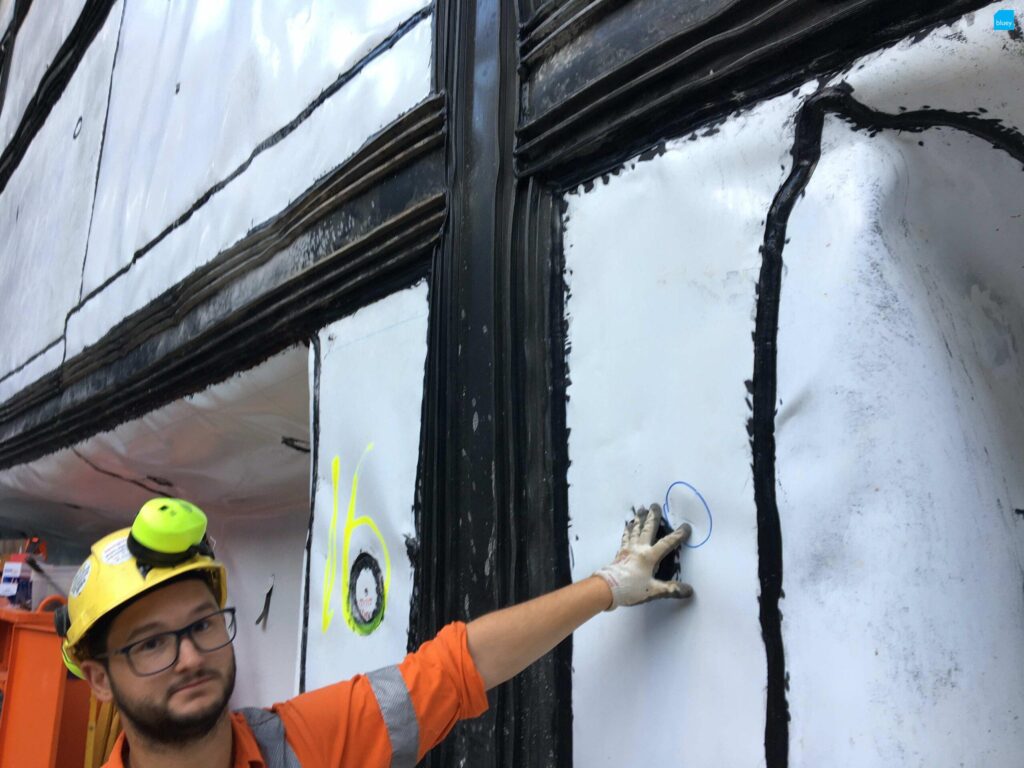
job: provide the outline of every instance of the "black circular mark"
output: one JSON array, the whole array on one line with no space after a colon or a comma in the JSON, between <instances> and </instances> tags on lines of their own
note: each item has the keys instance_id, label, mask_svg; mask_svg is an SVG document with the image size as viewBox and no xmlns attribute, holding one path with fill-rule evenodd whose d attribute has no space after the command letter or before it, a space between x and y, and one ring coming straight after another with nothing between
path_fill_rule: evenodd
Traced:
<instances>
[{"instance_id":1,"label":"black circular mark","mask_svg":"<svg viewBox=\"0 0 1024 768\"><path fill-rule=\"evenodd\" d=\"M348 599L351 616L357 630L362 634L369 634L377 628L383 619L385 607L384 584L383 573L376 559L366 552L361 552L352 565L349 582Z\"/></svg>"},{"instance_id":2,"label":"black circular mark","mask_svg":"<svg viewBox=\"0 0 1024 768\"><path fill-rule=\"evenodd\" d=\"M77 139L81 132L83 125L83 118L80 116L77 121L74 130L73 135L73 139Z\"/></svg>"}]
</instances>

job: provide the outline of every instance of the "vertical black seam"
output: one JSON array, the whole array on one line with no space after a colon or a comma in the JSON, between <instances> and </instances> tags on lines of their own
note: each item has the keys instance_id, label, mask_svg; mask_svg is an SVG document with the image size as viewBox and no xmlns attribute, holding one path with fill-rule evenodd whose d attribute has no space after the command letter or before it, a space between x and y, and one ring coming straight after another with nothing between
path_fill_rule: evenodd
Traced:
<instances>
[{"instance_id":1,"label":"vertical black seam","mask_svg":"<svg viewBox=\"0 0 1024 768\"><path fill-rule=\"evenodd\" d=\"M976 112L958 113L930 108L895 115L874 110L852 98L852 87L845 83L818 91L805 101L796 118L792 170L774 197L766 222L758 287L754 337L754 374L748 385L752 396L752 416L747 425L751 440L758 533L758 572L760 584L759 611L767 664L767 685L765 751L767 768L785 768L788 764L789 727L788 683L781 629L780 599L784 597L781 522L775 494L776 476L775 408L777 399L777 344L783 261L782 257L789 217L798 198L803 194L820 157L825 113L833 113L873 136L885 128L917 133L936 126L962 130L990 142L995 148L1005 151L1024 165L1024 135L994 119L978 117Z\"/></svg>"},{"instance_id":2,"label":"vertical black seam","mask_svg":"<svg viewBox=\"0 0 1024 768\"><path fill-rule=\"evenodd\" d=\"M124 26L124 22L128 0L122 0L122 10L111 70L99 152L97 160L92 203L91 207L80 279L80 287L78 300L80 304L84 287L84 275L86 268L89 251L89 246L95 213L98 186L109 119L113 85ZM65 315L64 332L64 338L67 339L67 327L72 312L70 311ZM64 354L66 360L66 344Z\"/></svg>"},{"instance_id":3,"label":"vertical black seam","mask_svg":"<svg viewBox=\"0 0 1024 768\"><path fill-rule=\"evenodd\" d=\"M308 637L313 527L315 519L315 506L318 481L318 466L320 431L320 384L322 360L319 334L315 333L311 338L311 345L313 356L313 363L311 437L311 473L309 501L309 517L305 547L305 565L303 599L299 681L299 693L304 693L306 689L306 669Z\"/></svg>"}]
</instances>

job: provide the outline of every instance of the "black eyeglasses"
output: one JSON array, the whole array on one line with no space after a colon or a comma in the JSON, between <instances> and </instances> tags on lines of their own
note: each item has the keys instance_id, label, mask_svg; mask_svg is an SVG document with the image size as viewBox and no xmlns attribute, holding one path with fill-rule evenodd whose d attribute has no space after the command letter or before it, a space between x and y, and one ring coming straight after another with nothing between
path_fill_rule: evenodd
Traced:
<instances>
[{"instance_id":1,"label":"black eyeglasses","mask_svg":"<svg viewBox=\"0 0 1024 768\"><path fill-rule=\"evenodd\" d=\"M187 636L198 651L208 653L221 649L232 642L236 633L235 608L229 607L200 618L183 628L157 634L141 639L121 648L97 655L96 659L110 658L115 655L124 655L132 671L139 676L155 675L174 666L178 661L182 636Z\"/></svg>"}]
</instances>

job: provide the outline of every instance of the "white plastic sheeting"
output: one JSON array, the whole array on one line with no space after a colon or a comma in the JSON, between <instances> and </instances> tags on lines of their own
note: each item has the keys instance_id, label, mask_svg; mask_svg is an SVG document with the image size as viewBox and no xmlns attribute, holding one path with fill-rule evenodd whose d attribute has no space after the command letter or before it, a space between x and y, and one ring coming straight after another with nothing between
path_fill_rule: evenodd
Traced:
<instances>
[{"instance_id":1,"label":"white plastic sheeting","mask_svg":"<svg viewBox=\"0 0 1024 768\"><path fill-rule=\"evenodd\" d=\"M34 353L19 365L12 359L5 363L8 373L0 375L0 403L4 402L24 388L61 364L64 353L64 341L58 337L52 345ZM55 306L37 305L32 307L33 317L42 318L43 324L41 330L63 328L63 313L57 311ZM14 264L8 264L7 274L17 274L20 282L31 284L32 278L26 271L16 269ZM74 288L69 275L60 286L65 295L71 294ZM39 346L46 342L42 332L32 336L34 346ZM4 274L4 266L0 262L0 275ZM53 286L41 290L50 290ZM22 354L28 354L27 348ZM0 315L4 314L0 307Z\"/></svg>"},{"instance_id":2,"label":"white plastic sheeting","mask_svg":"<svg viewBox=\"0 0 1024 768\"><path fill-rule=\"evenodd\" d=\"M782 629L789 679L790 765L1016 765L1024 748L1021 575L1024 559L1024 461L1024 278L1019 246L1024 239L1024 176L1020 164L984 141L947 129L870 135L827 117L821 159L789 222L778 341L777 488L785 567ZM701 488L715 512L713 537L702 549L683 552L683 576L697 588L693 606L653 605L600 618L575 635L573 692L576 766L631 765L636 754L661 765L764 765L765 654L758 623L757 550L744 380L751 378L753 315L764 223L769 204L791 164L794 114L802 98L782 97L726 122L715 133L670 143L664 154L569 197L565 216L569 331L570 504L575 577L584 577L611 555L627 506L661 499L671 480L686 479ZM892 112L920 108L970 111L1024 129L1024 46L992 28L993 7L925 37L867 57L842 76L868 106ZM690 518L702 539L704 518L696 502L673 495L673 524Z\"/></svg>"},{"instance_id":3,"label":"white plastic sheeting","mask_svg":"<svg viewBox=\"0 0 1024 768\"><path fill-rule=\"evenodd\" d=\"M9 28L14 16L14 12L15 0L0 0L0 39L4 36Z\"/></svg>"},{"instance_id":4,"label":"white plastic sheeting","mask_svg":"<svg viewBox=\"0 0 1024 768\"><path fill-rule=\"evenodd\" d=\"M317 108L284 139L260 153L244 171L79 310L69 319L67 344L69 358L94 342L122 318L137 310L280 211L359 148L366 139L425 98L430 90L431 20L424 19ZM231 131L189 135L191 144L181 143L160 119L185 121L221 114L203 102L216 98L224 84L195 68L193 89L209 81L213 94L200 90L191 107L168 114L149 105L148 98L173 98L175 71L160 75L169 79L155 84L122 74L132 56L119 57L88 259L85 292L131 260L135 251L180 215L210 186L235 168L236 137L231 133L247 123L242 118L231 118ZM194 69L191 53L205 62L220 50L207 39L202 46L185 46L180 65ZM250 40L227 26L223 45L250 52ZM281 127L301 109L285 114L272 110L260 119ZM244 142L257 139L244 132L240 146L251 147ZM135 55L152 56L147 48ZM207 166L216 169L212 176L205 173Z\"/></svg>"},{"instance_id":5,"label":"white plastic sheeting","mask_svg":"<svg viewBox=\"0 0 1024 768\"><path fill-rule=\"evenodd\" d=\"M569 332L567 425L570 430L569 498L574 579L584 578L613 557L630 506L662 501L672 481L689 481L703 493L715 514L713 536L703 547L683 553L683 577L696 586L694 605L654 604L601 617L576 632L573 648L574 755L577 766L633 765L636 753L659 765L757 765L763 758L765 656L757 613L757 546L744 383L754 366L751 338L764 215L785 174L788 156L784 124L800 100L786 96L722 126L716 136L672 142L663 157L630 166L605 184L570 195L565 220ZM696 544L708 533L706 515L694 496L672 494L672 526L691 521Z\"/></svg>"},{"instance_id":6,"label":"white plastic sheeting","mask_svg":"<svg viewBox=\"0 0 1024 768\"><path fill-rule=\"evenodd\" d=\"M427 283L421 283L364 308L320 331L319 418L318 464L311 555L306 685L311 689L401 660L406 651L412 587L412 567L406 552L406 538L416 535L413 511L427 345Z\"/></svg>"},{"instance_id":7,"label":"white plastic sheeting","mask_svg":"<svg viewBox=\"0 0 1024 768\"><path fill-rule=\"evenodd\" d=\"M53 532L89 543L100 535L129 522L145 500L158 495L180 496L192 500L214 517L267 516L283 511L308 509L309 456L281 441L294 438L300 448L308 445L308 389L305 370L306 349L300 346L289 350L250 370L197 394L155 410L144 417L39 460L0 472L0 521L31 526L44 533Z\"/></svg>"},{"instance_id":8,"label":"white plastic sheeting","mask_svg":"<svg viewBox=\"0 0 1024 768\"><path fill-rule=\"evenodd\" d=\"M55 106L0 197L0 280L5 296L0 305L0 328L19 330L6 333L0 352L0 378L6 375L62 336L66 313L77 300L103 129L107 94L120 17L119 3L93 42L59 102ZM0 381L0 402L28 383L27 373L44 374L43 364L59 362L62 351L57 349L12 381ZM47 4L34 5L28 17L44 15Z\"/></svg>"},{"instance_id":9,"label":"white plastic sheeting","mask_svg":"<svg viewBox=\"0 0 1024 768\"><path fill-rule=\"evenodd\" d=\"M882 133L873 138L828 119L818 166L790 221L779 330L778 488L786 570L783 633L787 654L795 765L1018 765L1024 751L1024 667L1020 662L1024 623L1020 578L1024 564L1024 519L1013 510L1024 506L1024 169L988 142L948 128L916 134ZM920 42L874 58L848 77L859 100L896 113L900 107L979 111L1024 130L1024 43L1006 51L1007 35L993 33L991 11Z\"/></svg>"},{"instance_id":10,"label":"white plastic sheeting","mask_svg":"<svg viewBox=\"0 0 1024 768\"><path fill-rule=\"evenodd\" d=\"M134 252L152 240L205 193L241 165L258 145L294 119L326 88L425 3L421 0L334 2L287 1L168 3L162 0L140 0L127 5L123 38L114 80L111 115L91 247L84 280L84 293L89 293L131 260ZM343 119L333 122L336 138L316 137L322 142L301 165L277 163L275 179L252 177L236 182L256 198L268 191L255 188L270 182L272 187L296 176L301 186L290 186L271 213L346 156L353 139L357 147L377 125L350 121L365 110L385 122L396 113L380 115L373 107L388 104L387 95L404 83L394 61L388 71L396 83L377 82L363 92L357 108L349 102ZM264 219L269 214L247 209L236 214L247 227Z\"/></svg>"},{"instance_id":11,"label":"white plastic sheeting","mask_svg":"<svg viewBox=\"0 0 1024 768\"><path fill-rule=\"evenodd\" d=\"M231 707L266 706L298 694L297 675L300 658L304 556L309 517L308 500L301 506L278 509L273 516L220 518L211 525L211 532L218 542L217 555L228 568L229 604L235 606L238 625L235 648L239 672ZM266 616L261 616L270 586L272 590ZM259 673L240 673L243 669Z\"/></svg>"},{"instance_id":12,"label":"white plastic sheeting","mask_svg":"<svg viewBox=\"0 0 1024 768\"><path fill-rule=\"evenodd\" d=\"M0 118L0 147L6 147L19 126L29 102L35 94L46 71L77 21L86 0L62 0L58 2L41 2L32 4L20 28L14 49L12 63ZM0 4L0 37L9 23L14 3ZM120 16L120 3L110 13L116 18ZM106 102L104 98L96 101Z\"/></svg>"}]
</instances>

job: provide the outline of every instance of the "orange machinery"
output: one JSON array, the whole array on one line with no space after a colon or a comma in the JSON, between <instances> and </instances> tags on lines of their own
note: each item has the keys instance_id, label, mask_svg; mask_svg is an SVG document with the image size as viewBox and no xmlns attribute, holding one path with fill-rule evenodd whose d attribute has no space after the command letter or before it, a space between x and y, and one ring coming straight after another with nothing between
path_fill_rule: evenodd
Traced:
<instances>
[{"instance_id":1,"label":"orange machinery","mask_svg":"<svg viewBox=\"0 0 1024 768\"><path fill-rule=\"evenodd\" d=\"M35 611L0 609L0 693L3 697L0 707L0 766L17 766L21 768L80 768L83 764L89 716L89 689L87 684L68 673L61 659L60 642L53 624L53 615L46 609L63 599L50 597Z\"/></svg>"}]
</instances>

